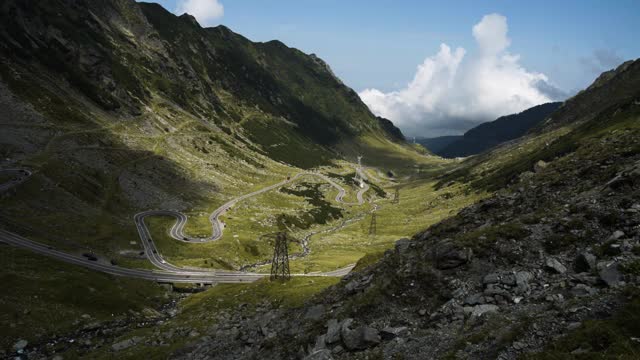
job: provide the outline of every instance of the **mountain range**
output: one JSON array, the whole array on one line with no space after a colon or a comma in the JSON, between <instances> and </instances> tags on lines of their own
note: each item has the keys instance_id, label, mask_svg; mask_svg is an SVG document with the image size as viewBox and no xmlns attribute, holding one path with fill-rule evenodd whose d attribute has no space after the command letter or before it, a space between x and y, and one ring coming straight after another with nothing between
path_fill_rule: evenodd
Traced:
<instances>
[{"instance_id":1,"label":"mountain range","mask_svg":"<svg viewBox=\"0 0 640 360\"><path fill-rule=\"evenodd\" d=\"M391 120L375 116L318 55L306 54L279 41L254 42L224 26L202 27L192 15L176 16L157 4L128 0L4 0L0 6L0 275L4 287L0 300L0 357L27 359L340 359L635 359L640 351L640 90L640 60L632 60L602 74L592 85L564 102L544 104L470 129L464 136L421 140L430 151L408 142ZM274 259L287 263L282 275L269 273Z\"/></svg>"},{"instance_id":2,"label":"mountain range","mask_svg":"<svg viewBox=\"0 0 640 360\"><path fill-rule=\"evenodd\" d=\"M507 115L490 122L483 123L467 131L461 136L446 136L434 138L427 138L419 139L418 142L437 155L449 158L464 157L481 153L508 141L518 138L524 135L531 129L543 122L545 118L558 109L563 104L560 102L554 102L536 106L517 114Z\"/></svg>"}]
</instances>

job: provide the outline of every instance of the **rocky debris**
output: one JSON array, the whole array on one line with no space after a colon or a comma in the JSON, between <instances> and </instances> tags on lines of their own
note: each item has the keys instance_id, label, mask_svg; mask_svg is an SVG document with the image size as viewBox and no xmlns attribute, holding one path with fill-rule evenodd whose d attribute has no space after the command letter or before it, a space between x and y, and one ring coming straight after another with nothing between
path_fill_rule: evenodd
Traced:
<instances>
[{"instance_id":1,"label":"rocky debris","mask_svg":"<svg viewBox=\"0 0 640 360\"><path fill-rule=\"evenodd\" d=\"M550 257L546 259L545 264L546 269L559 274L564 274L567 270L567 268L555 258Z\"/></svg>"},{"instance_id":2,"label":"rocky debris","mask_svg":"<svg viewBox=\"0 0 640 360\"><path fill-rule=\"evenodd\" d=\"M324 306L322 305L317 305L310 307L307 311L304 317L307 320L311 320L315 321L320 320L324 316L325 310Z\"/></svg>"},{"instance_id":3,"label":"rocky debris","mask_svg":"<svg viewBox=\"0 0 640 360\"><path fill-rule=\"evenodd\" d=\"M411 240L406 238L402 238L404 239L397 240L395 244L395 250L399 255L406 254L407 252L410 248L412 244Z\"/></svg>"},{"instance_id":4,"label":"rocky debris","mask_svg":"<svg viewBox=\"0 0 640 360\"><path fill-rule=\"evenodd\" d=\"M349 293L353 294L360 291L364 290L371 282L373 279L373 274L370 275L363 278L358 278L354 279L347 283L346 287L345 285L345 290Z\"/></svg>"},{"instance_id":5,"label":"rocky debris","mask_svg":"<svg viewBox=\"0 0 640 360\"><path fill-rule=\"evenodd\" d=\"M322 350L318 350L314 351L310 354L303 359L305 360L333 360L332 354L330 350L324 349L320 349Z\"/></svg>"}]
</instances>

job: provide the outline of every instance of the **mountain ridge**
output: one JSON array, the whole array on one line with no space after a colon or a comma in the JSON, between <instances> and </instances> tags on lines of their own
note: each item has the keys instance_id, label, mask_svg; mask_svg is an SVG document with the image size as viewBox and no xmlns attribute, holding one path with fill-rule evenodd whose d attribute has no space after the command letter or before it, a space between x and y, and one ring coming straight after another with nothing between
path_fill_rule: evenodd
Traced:
<instances>
[{"instance_id":1,"label":"mountain ridge","mask_svg":"<svg viewBox=\"0 0 640 360\"><path fill-rule=\"evenodd\" d=\"M483 123L469 130L460 136L452 137L445 137L420 140L422 144L428 145L433 144L437 147L430 149L436 154L448 158L464 157L481 153L497 146L505 142L513 140L523 136L561 106L562 102L553 102L534 106L519 113L502 116L492 121Z\"/></svg>"}]
</instances>

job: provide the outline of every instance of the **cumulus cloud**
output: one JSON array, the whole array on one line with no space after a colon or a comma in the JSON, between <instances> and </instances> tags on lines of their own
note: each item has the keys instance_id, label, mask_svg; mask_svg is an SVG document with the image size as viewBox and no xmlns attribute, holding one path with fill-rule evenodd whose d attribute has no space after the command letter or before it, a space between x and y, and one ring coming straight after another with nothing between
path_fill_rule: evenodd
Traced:
<instances>
[{"instance_id":1,"label":"cumulus cloud","mask_svg":"<svg viewBox=\"0 0 640 360\"><path fill-rule=\"evenodd\" d=\"M518 55L510 54L507 50L511 42L507 35L508 31L507 18L498 14L491 14L483 17L481 21L473 27L472 32L478 47L477 51L469 55L465 49L459 47L454 50L446 44L441 44L438 53L425 59L418 67L413 80L403 89L386 93L376 89L364 89L359 95L375 114L390 119L408 135L431 136L458 134L482 122L492 120L503 115L519 112L533 106L563 97L563 93L552 85L544 74L528 71L520 65Z\"/></svg>"},{"instance_id":2,"label":"cumulus cloud","mask_svg":"<svg viewBox=\"0 0 640 360\"><path fill-rule=\"evenodd\" d=\"M180 14L185 13L192 15L197 19L199 23L206 26L215 24L216 20L220 18L224 15L224 6L217 0L178 0L176 13Z\"/></svg>"}]
</instances>

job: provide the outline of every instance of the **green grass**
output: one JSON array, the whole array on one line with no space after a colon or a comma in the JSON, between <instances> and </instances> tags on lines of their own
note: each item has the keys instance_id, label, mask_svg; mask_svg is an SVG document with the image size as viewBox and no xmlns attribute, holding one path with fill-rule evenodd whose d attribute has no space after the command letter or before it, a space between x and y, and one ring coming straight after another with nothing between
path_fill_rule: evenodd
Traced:
<instances>
[{"instance_id":1,"label":"green grass","mask_svg":"<svg viewBox=\"0 0 640 360\"><path fill-rule=\"evenodd\" d=\"M264 279L248 284L220 284L205 292L193 295L184 301L181 305L184 316L204 311L213 311L235 307L239 304L246 304L253 306L266 300L276 306L282 306L288 308L300 307L313 296L326 288L339 282L339 278L331 277L294 277L288 281L271 281Z\"/></svg>"},{"instance_id":2,"label":"green grass","mask_svg":"<svg viewBox=\"0 0 640 360\"><path fill-rule=\"evenodd\" d=\"M376 251L378 252L368 253L364 255L364 256L359 259L352 271L355 272L361 271L381 260L384 254L384 251Z\"/></svg>"},{"instance_id":3,"label":"green grass","mask_svg":"<svg viewBox=\"0 0 640 360\"><path fill-rule=\"evenodd\" d=\"M348 207L344 215L344 219L363 218L350 224L338 231L314 235L310 240L311 253L305 259L298 259L291 262L291 271L300 272L329 271L353 264L369 253L380 253L392 247L397 239L411 237L418 232L438 222L456 214L460 209L486 196L486 193L476 193L468 192L463 184L437 190L432 176L425 173L421 177L402 184L399 204L393 204L391 198L377 201L379 208L377 212L377 230L375 236L368 235L371 217L368 213L371 209L371 203L360 206ZM387 187L385 191L392 193L393 188Z\"/></svg>"},{"instance_id":4,"label":"green grass","mask_svg":"<svg viewBox=\"0 0 640 360\"><path fill-rule=\"evenodd\" d=\"M0 278L3 285L3 294L0 298L0 321L3 325L0 329L0 348L7 348L20 338L33 342L44 338L53 333L61 334L77 329L78 325L96 321L107 321L129 316L129 311L140 311L148 307L156 307L164 302L164 291L153 282L116 277L75 266L62 263L21 249L0 245L0 255L3 268ZM84 313L90 316L89 320L81 318Z\"/></svg>"},{"instance_id":5,"label":"green grass","mask_svg":"<svg viewBox=\"0 0 640 360\"><path fill-rule=\"evenodd\" d=\"M275 308L281 307L287 309L300 307L317 294L328 287L338 283L339 278L323 277L298 277L286 282L276 281L272 282L267 279L260 280L249 284L220 284L204 292L192 295L179 303L180 311L176 317L158 327L132 330L119 337L119 341L137 336L149 339L154 337L154 332L165 332L173 330L179 327L186 327L204 334L210 326L216 323L217 315L221 312L237 308L241 303L244 308L245 314L249 316L252 312L255 306L266 302ZM166 359L169 353L185 346L192 338L180 336L175 336L170 339L168 346L155 346L139 345L117 353L118 359ZM108 348L103 348L83 356L94 359L113 359L114 353Z\"/></svg>"}]
</instances>

